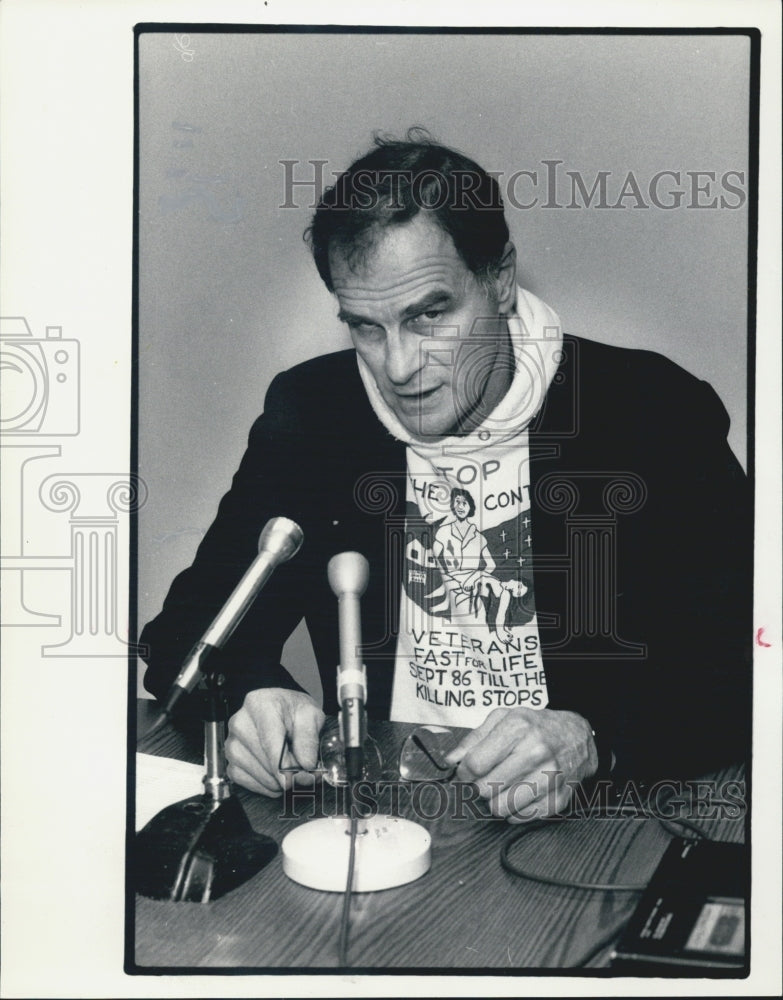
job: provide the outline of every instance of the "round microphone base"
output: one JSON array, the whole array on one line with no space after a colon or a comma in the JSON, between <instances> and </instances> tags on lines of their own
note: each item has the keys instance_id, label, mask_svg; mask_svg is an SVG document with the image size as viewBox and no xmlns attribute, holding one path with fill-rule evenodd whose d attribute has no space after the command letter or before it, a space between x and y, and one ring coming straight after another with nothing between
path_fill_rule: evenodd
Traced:
<instances>
[{"instance_id":1,"label":"round microphone base","mask_svg":"<svg viewBox=\"0 0 783 1000\"><path fill-rule=\"evenodd\" d=\"M368 892L400 886L418 879L429 870L431 863L431 836L422 826L401 818L377 815L358 819L353 886L355 892ZM310 821L290 832L282 841L283 870L292 880L307 887L325 891L343 892L346 887L350 846L350 821L348 817L329 817Z\"/></svg>"}]
</instances>

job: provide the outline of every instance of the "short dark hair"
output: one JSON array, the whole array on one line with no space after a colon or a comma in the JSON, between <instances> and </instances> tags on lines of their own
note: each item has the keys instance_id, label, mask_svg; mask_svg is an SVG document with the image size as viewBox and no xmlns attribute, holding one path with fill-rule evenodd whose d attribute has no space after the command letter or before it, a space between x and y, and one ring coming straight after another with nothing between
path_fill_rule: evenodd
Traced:
<instances>
[{"instance_id":1,"label":"short dark hair","mask_svg":"<svg viewBox=\"0 0 783 1000\"><path fill-rule=\"evenodd\" d=\"M375 135L373 148L341 174L334 185L325 189L305 235L320 275L329 290L334 291L329 262L329 248L338 247L351 265L364 260L378 233L383 227L408 222L421 211L429 212L442 230L450 236L458 253L468 268L482 281L489 281L497 274L509 236L500 189L496 179L476 163L461 153L435 141L426 130L416 127L407 131L405 140Z\"/></svg>"},{"instance_id":2,"label":"short dark hair","mask_svg":"<svg viewBox=\"0 0 783 1000\"><path fill-rule=\"evenodd\" d=\"M463 497L468 504L469 508L468 516L471 517L475 514L476 506L472 496L469 491L463 488L452 488L450 499L450 508L453 513L455 500L459 497Z\"/></svg>"}]
</instances>

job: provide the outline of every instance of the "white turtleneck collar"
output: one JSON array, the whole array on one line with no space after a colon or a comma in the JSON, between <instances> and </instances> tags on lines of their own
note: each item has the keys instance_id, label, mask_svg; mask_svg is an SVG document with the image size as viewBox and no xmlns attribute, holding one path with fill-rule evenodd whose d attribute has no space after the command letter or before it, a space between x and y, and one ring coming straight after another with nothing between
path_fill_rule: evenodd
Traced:
<instances>
[{"instance_id":1,"label":"white turtleneck collar","mask_svg":"<svg viewBox=\"0 0 783 1000\"><path fill-rule=\"evenodd\" d=\"M508 442L525 430L540 408L562 357L562 331L559 317L551 308L530 292L518 287L515 312L507 319L515 360L515 373L508 391L492 412L480 425L465 436L418 438L405 429L384 400L366 363L357 355L359 371L373 409L387 430L423 458L430 458L456 447L462 455Z\"/></svg>"}]
</instances>

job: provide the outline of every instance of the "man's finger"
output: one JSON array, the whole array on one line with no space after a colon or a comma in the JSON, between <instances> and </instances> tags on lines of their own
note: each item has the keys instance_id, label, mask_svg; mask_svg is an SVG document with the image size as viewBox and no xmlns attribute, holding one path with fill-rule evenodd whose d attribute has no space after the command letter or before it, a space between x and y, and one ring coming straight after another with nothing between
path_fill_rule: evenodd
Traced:
<instances>
[{"instance_id":1,"label":"man's finger","mask_svg":"<svg viewBox=\"0 0 783 1000\"><path fill-rule=\"evenodd\" d=\"M314 706L309 710L305 708L297 712L295 716L291 741L293 754L296 760L302 768L315 768L318 761L320 732L325 716Z\"/></svg>"},{"instance_id":2,"label":"man's finger","mask_svg":"<svg viewBox=\"0 0 783 1000\"><path fill-rule=\"evenodd\" d=\"M248 695L242 708L229 719L228 728L229 738L236 738L266 771L276 771L280 753L285 736L285 726L276 708L268 706L259 700L251 700L251 695Z\"/></svg>"},{"instance_id":3,"label":"man's finger","mask_svg":"<svg viewBox=\"0 0 783 1000\"><path fill-rule=\"evenodd\" d=\"M315 775L308 771L300 771L293 774L293 785L303 787L312 787L315 783Z\"/></svg>"},{"instance_id":4,"label":"man's finger","mask_svg":"<svg viewBox=\"0 0 783 1000\"><path fill-rule=\"evenodd\" d=\"M501 745L504 749L498 750L496 754L500 759L483 771L479 769L489 762L489 755L492 747L485 751L486 740L467 757L462 766L469 767L474 776L471 780L476 784L482 797L491 798L499 790L510 786L520 781L535 778L537 782L546 780L545 772L553 772L557 766L548 749L543 748L535 741L522 739ZM547 783L546 791L552 786Z\"/></svg>"},{"instance_id":5,"label":"man's finger","mask_svg":"<svg viewBox=\"0 0 783 1000\"><path fill-rule=\"evenodd\" d=\"M265 789L266 794L279 794L282 787L281 778L259 760L257 755L251 752L245 744L238 738L231 736L226 740L225 746L226 756L231 766L240 768L244 774L249 775L254 781Z\"/></svg>"},{"instance_id":6,"label":"man's finger","mask_svg":"<svg viewBox=\"0 0 783 1000\"><path fill-rule=\"evenodd\" d=\"M280 787L276 785L273 787L260 782L243 768L235 763L228 764L227 773L229 778L234 782L256 793L271 797L277 797L281 795L282 791Z\"/></svg>"},{"instance_id":7,"label":"man's finger","mask_svg":"<svg viewBox=\"0 0 783 1000\"><path fill-rule=\"evenodd\" d=\"M512 754L516 752L516 760L524 764L525 774L543 758L532 746L526 745L530 727L525 715L517 711L506 715L478 742L464 754L456 775L466 781L488 776L492 770Z\"/></svg>"},{"instance_id":8,"label":"man's finger","mask_svg":"<svg viewBox=\"0 0 783 1000\"><path fill-rule=\"evenodd\" d=\"M504 709L497 709L490 713L481 725L467 734L457 746L444 755L444 760L452 765L461 762L472 749L484 739L486 735L494 729L505 716L508 710Z\"/></svg>"},{"instance_id":9,"label":"man's finger","mask_svg":"<svg viewBox=\"0 0 783 1000\"><path fill-rule=\"evenodd\" d=\"M279 762L286 735L286 728L276 701L263 697L254 697L264 692L253 692L246 697L243 707L230 723L234 721L234 732L243 750L237 754L237 763L274 794L290 785L291 777L279 771Z\"/></svg>"},{"instance_id":10,"label":"man's finger","mask_svg":"<svg viewBox=\"0 0 783 1000\"><path fill-rule=\"evenodd\" d=\"M282 787L286 787L285 775L280 774L278 767L281 753L286 739L287 729L286 724L280 713L278 706L274 703L268 706L262 703L261 711L253 712L252 717L255 728L255 740L250 748L262 766Z\"/></svg>"},{"instance_id":11,"label":"man's finger","mask_svg":"<svg viewBox=\"0 0 783 1000\"><path fill-rule=\"evenodd\" d=\"M488 800L488 807L493 816L510 819L516 817L515 822L529 822L554 816L563 801L567 801L571 792L553 772L534 771L525 778L505 785L498 782L488 782L492 793Z\"/></svg>"},{"instance_id":12,"label":"man's finger","mask_svg":"<svg viewBox=\"0 0 783 1000\"><path fill-rule=\"evenodd\" d=\"M534 803L523 811L511 811L503 814L509 823L517 824L557 818L568 804L572 796L573 791L570 785L565 783L549 796ZM499 812L494 815L501 815Z\"/></svg>"}]
</instances>

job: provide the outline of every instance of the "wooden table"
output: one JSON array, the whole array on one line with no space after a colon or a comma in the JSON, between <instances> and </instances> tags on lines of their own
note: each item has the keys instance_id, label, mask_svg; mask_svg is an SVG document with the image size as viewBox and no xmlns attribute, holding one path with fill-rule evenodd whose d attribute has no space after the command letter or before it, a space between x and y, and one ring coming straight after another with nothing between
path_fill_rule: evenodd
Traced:
<instances>
[{"instance_id":1,"label":"wooden table","mask_svg":"<svg viewBox=\"0 0 783 1000\"><path fill-rule=\"evenodd\" d=\"M396 889L355 895L352 903L349 960L353 969L507 973L520 970L576 968L590 955L589 967L607 966L612 944L636 906L640 893L591 891L553 887L514 877L500 866L499 849L520 827L489 818L453 818L451 807L443 817L425 820L411 814L411 796L402 794L398 814L420 821L432 835L432 867L422 879ZM210 904L160 902L138 897L130 961L141 971L225 969L329 971L337 968L342 894L306 889L285 877L280 851L272 862L243 886ZM531 831L514 849L514 862L527 868L577 880L643 883L651 877L671 837L655 819L609 819L569 820ZM254 828L279 842L296 825L312 817L312 800L267 799L239 788L238 795ZM142 752L196 761L197 753L176 731L166 728L138 747ZM382 722L370 727L381 745L386 762L396 760L402 740L414 727ZM708 835L719 840L743 841L744 818L722 817L700 821ZM150 726L155 711L153 702L139 702L139 733ZM326 814L339 814L333 788L325 788ZM436 812L437 796L429 794L419 802L428 813ZM742 772L735 768L713 776L717 780L742 779ZM449 807L454 805L454 786L449 786Z\"/></svg>"}]
</instances>

